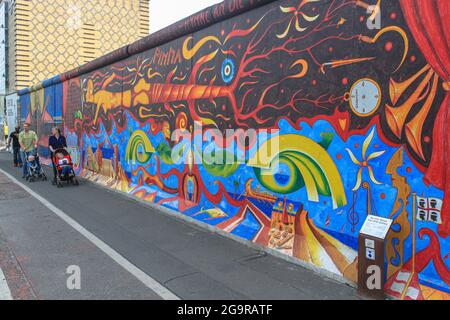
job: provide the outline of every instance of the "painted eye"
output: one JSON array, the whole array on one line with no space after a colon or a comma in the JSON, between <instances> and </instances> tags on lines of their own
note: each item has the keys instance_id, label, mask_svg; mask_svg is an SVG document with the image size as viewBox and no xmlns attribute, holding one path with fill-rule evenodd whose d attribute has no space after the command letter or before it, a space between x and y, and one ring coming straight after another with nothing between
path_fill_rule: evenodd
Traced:
<instances>
[{"instance_id":1,"label":"painted eye","mask_svg":"<svg viewBox=\"0 0 450 320\"><path fill-rule=\"evenodd\" d=\"M235 75L235 67L234 62L230 59L225 59L222 65L222 78L225 83L230 83L233 79Z\"/></svg>"}]
</instances>

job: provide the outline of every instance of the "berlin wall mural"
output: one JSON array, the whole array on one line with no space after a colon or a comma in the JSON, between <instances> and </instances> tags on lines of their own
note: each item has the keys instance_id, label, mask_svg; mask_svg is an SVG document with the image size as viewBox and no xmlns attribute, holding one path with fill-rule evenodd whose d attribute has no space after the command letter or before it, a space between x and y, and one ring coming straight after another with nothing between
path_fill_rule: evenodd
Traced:
<instances>
[{"instance_id":1,"label":"berlin wall mural","mask_svg":"<svg viewBox=\"0 0 450 320\"><path fill-rule=\"evenodd\" d=\"M71 76L67 74L20 93L21 117L33 123L42 139L42 153L45 149L50 126L62 116L65 134L79 175L108 187L128 193L149 202L169 208L230 233L292 256L357 282L357 236L367 216L371 214L394 219L394 224L386 242L386 292L402 299L441 299L450 297L449 249L450 217L450 190L447 180L447 115L450 85L449 22L450 4L445 1L402 1L296 0L292 1L227 1L209 9L210 16L225 17L212 25L204 11L179 23L175 28L183 29L188 24L209 25L143 51L135 50L141 43L129 45L126 56L108 65ZM378 17L377 12L367 14L367 7L377 4L380 8L381 26L374 29L367 28ZM241 5L253 8L243 14L226 16ZM276 142L278 146L272 154L270 146Z\"/></svg>"},{"instance_id":2,"label":"berlin wall mural","mask_svg":"<svg viewBox=\"0 0 450 320\"><path fill-rule=\"evenodd\" d=\"M48 140L52 127L57 126L61 126L62 122L62 92L63 86L61 82L58 85L48 86L44 88L44 84L47 85L51 81L45 81L44 83L37 86L28 94L20 96L20 103L21 107L20 112L20 123L30 123L39 136L38 150L42 158L41 159L43 163L50 164L51 162L48 147Z\"/></svg>"}]
</instances>

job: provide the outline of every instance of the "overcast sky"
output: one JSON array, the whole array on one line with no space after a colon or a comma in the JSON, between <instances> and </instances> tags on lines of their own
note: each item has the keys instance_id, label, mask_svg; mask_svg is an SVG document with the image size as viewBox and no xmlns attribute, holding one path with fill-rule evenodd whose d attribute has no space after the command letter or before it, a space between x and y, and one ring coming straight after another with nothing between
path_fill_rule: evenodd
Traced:
<instances>
[{"instance_id":1,"label":"overcast sky","mask_svg":"<svg viewBox=\"0 0 450 320\"><path fill-rule=\"evenodd\" d=\"M223 1L221 0L150 0L150 33L155 32L167 26L172 24L177 21L199 11L204 8Z\"/></svg>"}]
</instances>

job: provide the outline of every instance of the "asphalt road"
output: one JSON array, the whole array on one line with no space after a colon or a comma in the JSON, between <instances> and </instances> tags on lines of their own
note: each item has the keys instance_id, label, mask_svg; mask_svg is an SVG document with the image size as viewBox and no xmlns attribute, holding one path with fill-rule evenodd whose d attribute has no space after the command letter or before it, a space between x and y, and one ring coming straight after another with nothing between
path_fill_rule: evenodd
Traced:
<instances>
[{"instance_id":1,"label":"asphalt road","mask_svg":"<svg viewBox=\"0 0 450 320\"><path fill-rule=\"evenodd\" d=\"M11 165L10 154L0 153L0 168L23 183L120 255L131 265L181 299L210 299L221 300L244 299L358 299L355 289L316 274L300 266L272 256L173 217L89 182L81 181L80 186L58 189L49 182L27 183L21 178L21 171ZM6 277L14 299L161 299L161 294L115 260L34 197L0 173L0 265ZM67 283L69 266L80 266L81 290L68 290Z\"/></svg>"}]
</instances>

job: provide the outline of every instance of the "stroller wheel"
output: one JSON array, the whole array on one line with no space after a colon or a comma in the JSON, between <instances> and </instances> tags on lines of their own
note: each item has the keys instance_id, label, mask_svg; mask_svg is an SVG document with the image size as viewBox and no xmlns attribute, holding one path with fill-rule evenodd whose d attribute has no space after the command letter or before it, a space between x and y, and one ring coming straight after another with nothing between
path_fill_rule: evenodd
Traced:
<instances>
[{"instance_id":1,"label":"stroller wheel","mask_svg":"<svg viewBox=\"0 0 450 320\"><path fill-rule=\"evenodd\" d=\"M60 188L63 186L61 181L60 177L57 177L55 181L54 182L57 187Z\"/></svg>"},{"instance_id":2,"label":"stroller wheel","mask_svg":"<svg viewBox=\"0 0 450 320\"><path fill-rule=\"evenodd\" d=\"M75 186L79 186L79 181L75 178L74 178L73 182Z\"/></svg>"},{"instance_id":3,"label":"stroller wheel","mask_svg":"<svg viewBox=\"0 0 450 320\"><path fill-rule=\"evenodd\" d=\"M42 180L45 181L47 181L48 180L45 174L42 175Z\"/></svg>"}]
</instances>

